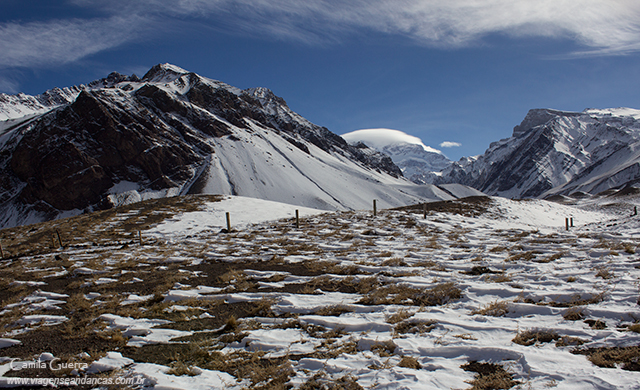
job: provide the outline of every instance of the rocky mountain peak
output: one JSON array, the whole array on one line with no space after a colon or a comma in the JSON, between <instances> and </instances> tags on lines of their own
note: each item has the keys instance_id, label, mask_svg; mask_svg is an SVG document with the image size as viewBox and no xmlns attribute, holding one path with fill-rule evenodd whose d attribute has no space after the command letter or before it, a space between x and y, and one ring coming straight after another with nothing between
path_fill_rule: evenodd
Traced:
<instances>
[{"instance_id":1,"label":"rocky mountain peak","mask_svg":"<svg viewBox=\"0 0 640 390\"><path fill-rule=\"evenodd\" d=\"M183 75L190 73L190 72L184 69L174 65L166 63L158 64L152 67L142 78L142 82L171 82Z\"/></svg>"},{"instance_id":2,"label":"rocky mountain peak","mask_svg":"<svg viewBox=\"0 0 640 390\"><path fill-rule=\"evenodd\" d=\"M141 80L134 74L130 76L121 74L117 72L111 72L106 78L102 78L89 83L87 86L89 89L108 88L115 86L117 84L125 82L138 82Z\"/></svg>"},{"instance_id":3,"label":"rocky mountain peak","mask_svg":"<svg viewBox=\"0 0 640 390\"><path fill-rule=\"evenodd\" d=\"M256 88L251 88L243 90L243 94L244 93L258 100L262 105L266 109L272 111L277 111L276 107L284 107L289 108L286 102L283 98L276 95L269 89L264 87L258 87Z\"/></svg>"},{"instance_id":4,"label":"rocky mountain peak","mask_svg":"<svg viewBox=\"0 0 640 390\"><path fill-rule=\"evenodd\" d=\"M548 109L530 109L521 123L513 128L513 137L520 137L527 133L530 130L540 125L542 125L559 116L578 116L583 114L581 113L571 112Z\"/></svg>"}]
</instances>

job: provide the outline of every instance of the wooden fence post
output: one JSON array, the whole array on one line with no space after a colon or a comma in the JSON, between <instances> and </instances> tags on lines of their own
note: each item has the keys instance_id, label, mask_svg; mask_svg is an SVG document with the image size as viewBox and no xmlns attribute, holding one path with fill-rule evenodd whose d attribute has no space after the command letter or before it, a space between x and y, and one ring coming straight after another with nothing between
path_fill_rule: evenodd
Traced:
<instances>
[{"instance_id":1,"label":"wooden fence post","mask_svg":"<svg viewBox=\"0 0 640 390\"><path fill-rule=\"evenodd\" d=\"M299 211L297 208L295 211L295 217L296 229L299 229Z\"/></svg>"},{"instance_id":2,"label":"wooden fence post","mask_svg":"<svg viewBox=\"0 0 640 390\"><path fill-rule=\"evenodd\" d=\"M567 218L565 218L565 223L566 229L568 232L569 228L569 219Z\"/></svg>"},{"instance_id":3,"label":"wooden fence post","mask_svg":"<svg viewBox=\"0 0 640 390\"><path fill-rule=\"evenodd\" d=\"M373 202L373 215L376 216L377 216L377 208L376 199L374 199Z\"/></svg>"},{"instance_id":4,"label":"wooden fence post","mask_svg":"<svg viewBox=\"0 0 640 390\"><path fill-rule=\"evenodd\" d=\"M139 245L142 246L143 244L141 233L141 232L139 229L138 231Z\"/></svg>"},{"instance_id":5,"label":"wooden fence post","mask_svg":"<svg viewBox=\"0 0 640 390\"><path fill-rule=\"evenodd\" d=\"M60 247L61 248L63 247L62 240L61 242L61 237L59 232L56 228L56 232Z\"/></svg>"},{"instance_id":6,"label":"wooden fence post","mask_svg":"<svg viewBox=\"0 0 640 390\"><path fill-rule=\"evenodd\" d=\"M570 220L570 227L574 227L573 221L573 217L571 217Z\"/></svg>"},{"instance_id":7,"label":"wooden fence post","mask_svg":"<svg viewBox=\"0 0 640 390\"><path fill-rule=\"evenodd\" d=\"M230 232L231 230L230 213L228 212L226 212L226 217L227 231Z\"/></svg>"},{"instance_id":8,"label":"wooden fence post","mask_svg":"<svg viewBox=\"0 0 640 390\"><path fill-rule=\"evenodd\" d=\"M638 215L637 208L637 206L634 206L634 211L633 215L635 216Z\"/></svg>"},{"instance_id":9,"label":"wooden fence post","mask_svg":"<svg viewBox=\"0 0 640 390\"><path fill-rule=\"evenodd\" d=\"M427 208L426 203L423 203L422 207L423 209L423 219L426 219L427 215Z\"/></svg>"}]
</instances>

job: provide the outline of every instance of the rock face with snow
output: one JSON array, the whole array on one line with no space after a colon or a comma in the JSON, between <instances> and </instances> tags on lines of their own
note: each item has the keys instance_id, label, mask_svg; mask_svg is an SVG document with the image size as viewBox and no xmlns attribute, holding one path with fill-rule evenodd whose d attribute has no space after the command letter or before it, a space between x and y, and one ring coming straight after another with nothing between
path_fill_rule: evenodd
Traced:
<instances>
[{"instance_id":1,"label":"rock face with snow","mask_svg":"<svg viewBox=\"0 0 640 390\"><path fill-rule=\"evenodd\" d=\"M425 145L419 138L411 136L401 131L389 129L364 129L341 135L346 140L355 145L362 143L383 153L389 155L395 164L401 169L404 176L415 183L420 184L432 183L438 175L436 174L451 165L452 161L447 158L441 151Z\"/></svg>"},{"instance_id":2,"label":"rock face with snow","mask_svg":"<svg viewBox=\"0 0 640 390\"><path fill-rule=\"evenodd\" d=\"M567 195L575 192L596 193L612 188L619 188L640 183L640 110L621 108L601 110L589 109L582 112L569 112L546 109L531 109L522 123L514 128L512 137L492 143L483 155L464 158L445 169L435 183L459 183L474 187L488 194L518 198L543 197L555 194Z\"/></svg>"},{"instance_id":3,"label":"rock face with snow","mask_svg":"<svg viewBox=\"0 0 640 390\"><path fill-rule=\"evenodd\" d=\"M150 198L192 193L240 195L323 209L358 209L370 207L371 199L378 199L381 208L423 201L425 189L408 183L390 157L363 146L351 146L342 138L325 128L313 124L291 110L284 101L265 88L241 90L168 64L154 66L142 79L113 73L106 78L78 87L54 90L35 97L3 95L0 108L4 121L0 121L0 226L4 227L55 218Z\"/></svg>"}]
</instances>

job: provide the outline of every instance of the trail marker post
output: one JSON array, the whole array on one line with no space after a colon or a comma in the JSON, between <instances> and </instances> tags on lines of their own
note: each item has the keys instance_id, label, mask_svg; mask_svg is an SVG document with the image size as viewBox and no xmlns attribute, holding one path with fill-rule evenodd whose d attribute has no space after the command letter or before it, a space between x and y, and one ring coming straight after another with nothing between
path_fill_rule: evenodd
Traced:
<instances>
[{"instance_id":1,"label":"trail marker post","mask_svg":"<svg viewBox=\"0 0 640 390\"><path fill-rule=\"evenodd\" d=\"M569 228L569 218L565 218L565 223L566 229L568 232Z\"/></svg>"},{"instance_id":2,"label":"trail marker post","mask_svg":"<svg viewBox=\"0 0 640 390\"><path fill-rule=\"evenodd\" d=\"M227 231L230 232L231 230L230 213L228 212L226 212L226 217Z\"/></svg>"},{"instance_id":3,"label":"trail marker post","mask_svg":"<svg viewBox=\"0 0 640 390\"><path fill-rule=\"evenodd\" d=\"M295 221L296 229L299 229L300 226L299 221L299 211L297 208L295 211Z\"/></svg>"},{"instance_id":4,"label":"trail marker post","mask_svg":"<svg viewBox=\"0 0 640 390\"><path fill-rule=\"evenodd\" d=\"M374 199L373 202L373 215L376 216L377 216L377 208L376 199Z\"/></svg>"}]
</instances>

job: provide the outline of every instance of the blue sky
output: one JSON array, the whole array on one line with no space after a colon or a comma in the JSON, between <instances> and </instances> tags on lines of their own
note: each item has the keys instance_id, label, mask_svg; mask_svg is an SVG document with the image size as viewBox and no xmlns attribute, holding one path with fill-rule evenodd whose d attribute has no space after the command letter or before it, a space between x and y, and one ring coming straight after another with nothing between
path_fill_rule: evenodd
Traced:
<instances>
[{"instance_id":1,"label":"blue sky","mask_svg":"<svg viewBox=\"0 0 640 390\"><path fill-rule=\"evenodd\" d=\"M513 126L518 125L529 109L542 107L578 111L588 108L640 107L640 3L636 0L322 0L135 0L0 0L0 92L37 94L54 87L86 83L115 71L142 76L152 65L167 62L241 88L265 86L284 98L291 108L313 122L340 134L364 128L393 128L416 136L453 159L482 153L493 141L510 136ZM441 147L442 142L458 143L458 147Z\"/></svg>"}]
</instances>

